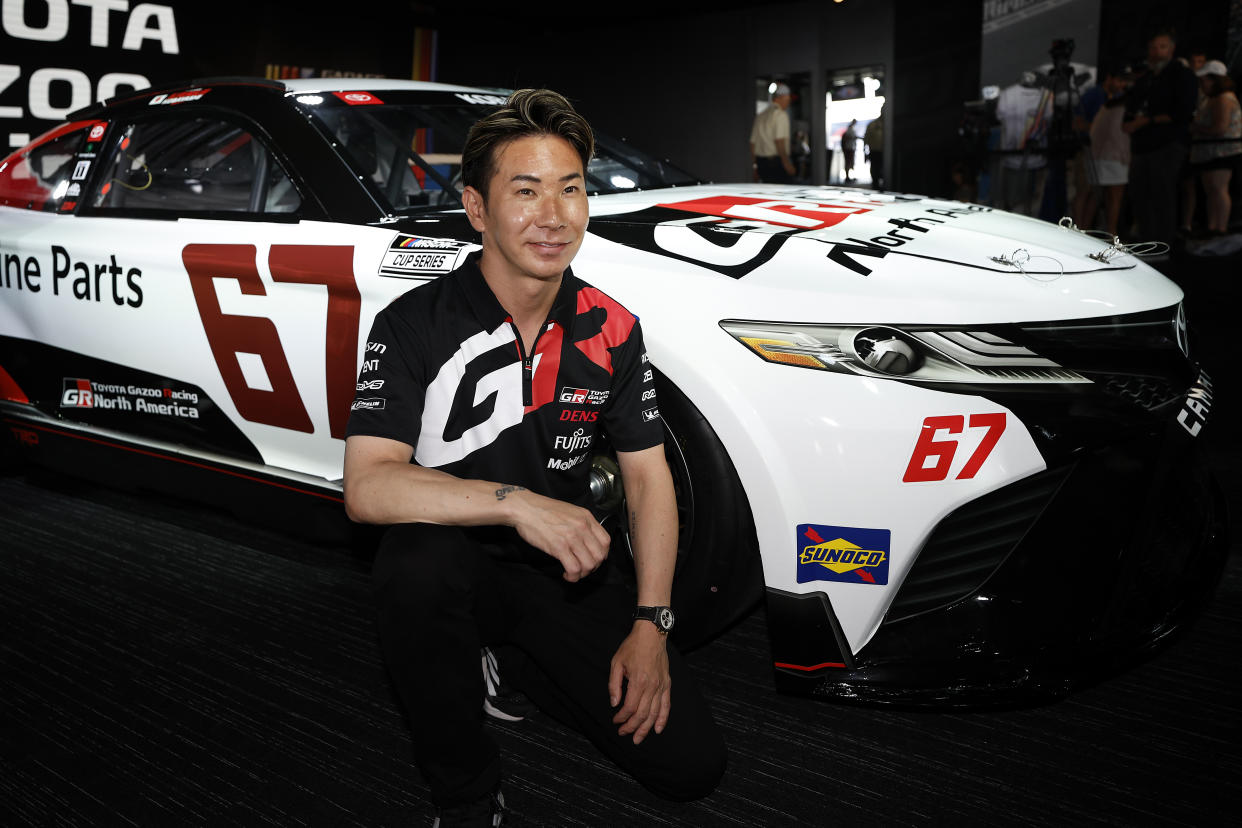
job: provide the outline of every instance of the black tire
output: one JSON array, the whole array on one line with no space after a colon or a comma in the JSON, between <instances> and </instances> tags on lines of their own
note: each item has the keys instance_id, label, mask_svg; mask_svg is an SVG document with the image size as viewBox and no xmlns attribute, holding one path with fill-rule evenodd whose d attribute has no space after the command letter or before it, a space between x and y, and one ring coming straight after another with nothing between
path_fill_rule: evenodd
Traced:
<instances>
[{"instance_id":1,"label":"black tire","mask_svg":"<svg viewBox=\"0 0 1242 828\"><path fill-rule=\"evenodd\" d=\"M763 593L762 567L750 506L737 474L720 440L697 408L677 387L657 373L654 381L666 432L665 449L676 491L679 517L678 561L673 586L672 602L677 618L672 637L683 651L701 644L723 631L756 605ZM617 540L619 558L632 564L627 533L622 529Z\"/></svg>"}]
</instances>

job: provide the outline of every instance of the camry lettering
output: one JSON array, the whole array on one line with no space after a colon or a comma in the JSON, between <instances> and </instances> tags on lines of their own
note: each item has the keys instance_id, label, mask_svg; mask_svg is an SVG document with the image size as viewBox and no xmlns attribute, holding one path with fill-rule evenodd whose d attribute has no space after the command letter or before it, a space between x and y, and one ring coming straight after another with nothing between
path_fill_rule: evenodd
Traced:
<instances>
[{"instance_id":1,"label":"camry lettering","mask_svg":"<svg viewBox=\"0 0 1242 828\"><path fill-rule=\"evenodd\" d=\"M1184 406L1177 416L1177 422L1193 437L1197 437L1206 421L1212 405L1212 383L1205 372L1201 372L1195 384L1188 393Z\"/></svg>"}]
</instances>

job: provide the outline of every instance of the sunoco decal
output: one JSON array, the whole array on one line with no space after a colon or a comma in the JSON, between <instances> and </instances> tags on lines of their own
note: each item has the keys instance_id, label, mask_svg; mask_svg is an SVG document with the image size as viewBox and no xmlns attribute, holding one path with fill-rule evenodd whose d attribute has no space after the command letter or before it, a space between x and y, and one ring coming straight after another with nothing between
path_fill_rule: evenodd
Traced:
<instances>
[{"instance_id":1,"label":"sunoco decal","mask_svg":"<svg viewBox=\"0 0 1242 828\"><path fill-rule=\"evenodd\" d=\"M420 278L445 274L453 270L468 253L480 247L479 245L454 239L421 237L401 234L394 239L386 252L378 275L399 278Z\"/></svg>"},{"instance_id":2,"label":"sunoco decal","mask_svg":"<svg viewBox=\"0 0 1242 828\"><path fill-rule=\"evenodd\" d=\"M194 419L201 418L198 408L199 398L197 391L142 386L101 383L79 378L64 378L60 408L101 410Z\"/></svg>"},{"instance_id":3,"label":"sunoco decal","mask_svg":"<svg viewBox=\"0 0 1242 828\"><path fill-rule=\"evenodd\" d=\"M860 584L883 585L888 583L889 570L890 530L885 530L800 523L797 527L797 582L828 581Z\"/></svg>"}]
</instances>

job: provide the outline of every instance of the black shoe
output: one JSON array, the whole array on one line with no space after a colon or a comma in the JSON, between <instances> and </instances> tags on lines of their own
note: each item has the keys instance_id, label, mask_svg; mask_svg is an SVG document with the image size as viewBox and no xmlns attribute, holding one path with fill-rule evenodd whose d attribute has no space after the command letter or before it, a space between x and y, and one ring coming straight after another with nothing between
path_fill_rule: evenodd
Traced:
<instances>
[{"instance_id":1,"label":"black shoe","mask_svg":"<svg viewBox=\"0 0 1242 828\"><path fill-rule=\"evenodd\" d=\"M484 712L495 719L511 722L519 722L536 710L535 706L525 695L502 680L494 653L489 648L483 647L481 653L482 670L485 679L486 691L483 703Z\"/></svg>"},{"instance_id":2,"label":"black shoe","mask_svg":"<svg viewBox=\"0 0 1242 828\"><path fill-rule=\"evenodd\" d=\"M502 793L498 787L494 792L477 800L460 805L440 809L431 828L498 828L503 825L507 811Z\"/></svg>"}]
</instances>

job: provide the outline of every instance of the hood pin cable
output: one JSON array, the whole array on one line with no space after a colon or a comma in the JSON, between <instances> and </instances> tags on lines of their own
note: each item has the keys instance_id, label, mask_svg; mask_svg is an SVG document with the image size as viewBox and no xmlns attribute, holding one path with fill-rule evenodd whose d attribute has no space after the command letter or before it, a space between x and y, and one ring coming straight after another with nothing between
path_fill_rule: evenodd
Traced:
<instances>
[{"instance_id":1,"label":"hood pin cable","mask_svg":"<svg viewBox=\"0 0 1242 828\"><path fill-rule=\"evenodd\" d=\"M991 261L1007 266L1016 268L1022 275L1035 281L1044 282L1054 281L1064 276L1064 265L1055 257L1039 255L1033 257L1026 248L1017 248L1008 256L1003 255L990 257ZM1032 273L1027 271L1026 264L1034 259L1046 259L1054 262L1059 269L1060 273Z\"/></svg>"},{"instance_id":2,"label":"hood pin cable","mask_svg":"<svg viewBox=\"0 0 1242 828\"><path fill-rule=\"evenodd\" d=\"M1119 237L1109 234L1105 231L1093 230L1084 230L1077 227L1069 216L1060 218L1059 225L1064 228L1108 243L1108 247L1094 253L1087 254L1088 258L1107 264L1111 259L1119 255L1150 256L1157 256L1168 252L1170 247L1167 243L1158 241L1137 242L1126 244L1121 242Z\"/></svg>"}]
</instances>

